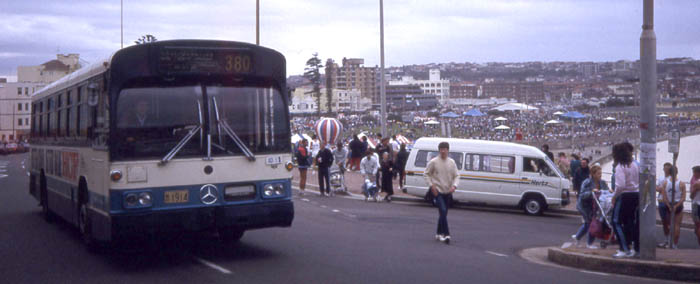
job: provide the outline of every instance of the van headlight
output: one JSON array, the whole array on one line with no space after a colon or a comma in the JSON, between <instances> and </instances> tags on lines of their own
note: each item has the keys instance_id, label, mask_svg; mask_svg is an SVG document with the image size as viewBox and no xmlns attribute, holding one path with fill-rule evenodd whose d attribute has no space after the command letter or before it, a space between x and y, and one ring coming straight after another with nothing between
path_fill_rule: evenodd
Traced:
<instances>
[{"instance_id":1,"label":"van headlight","mask_svg":"<svg viewBox=\"0 0 700 284\"><path fill-rule=\"evenodd\" d=\"M286 192L285 187L283 183L276 183L272 184L268 184L264 186L263 193L263 197L266 198L275 198L282 197L286 195Z\"/></svg>"}]
</instances>

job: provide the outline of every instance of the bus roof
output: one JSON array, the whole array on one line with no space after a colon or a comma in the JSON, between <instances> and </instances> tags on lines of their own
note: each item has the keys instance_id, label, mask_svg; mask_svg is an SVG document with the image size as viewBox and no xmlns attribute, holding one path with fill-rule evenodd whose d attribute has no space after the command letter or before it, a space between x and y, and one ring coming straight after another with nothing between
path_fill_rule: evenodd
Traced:
<instances>
[{"instance_id":1,"label":"bus roof","mask_svg":"<svg viewBox=\"0 0 700 284\"><path fill-rule=\"evenodd\" d=\"M46 86L32 95L32 100L37 100L47 96L57 91L67 88L74 84L104 72L108 69L111 59L114 54L113 54L106 58L95 62L63 77Z\"/></svg>"},{"instance_id":2,"label":"bus roof","mask_svg":"<svg viewBox=\"0 0 700 284\"><path fill-rule=\"evenodd\" d=\"M463 151L468 149L480 153L507 154L515 154L532 156L540 158L547 157L542 151L535 147L521 144L506 142L468 139L450 138L428 137L420 138L414 144L413 148L426 150L429 149L433 149L437 151L439 142L449 142L451 150Z\"/></svg>"}]
</instances>

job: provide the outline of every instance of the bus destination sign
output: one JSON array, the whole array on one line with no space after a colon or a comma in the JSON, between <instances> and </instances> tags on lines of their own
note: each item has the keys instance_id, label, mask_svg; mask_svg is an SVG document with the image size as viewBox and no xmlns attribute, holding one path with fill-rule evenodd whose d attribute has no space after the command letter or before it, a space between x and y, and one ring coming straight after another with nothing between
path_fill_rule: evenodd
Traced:
<instances>
[{"instance_id":1,"label":"bus destination sign","mask_svg":"<svg viewBox=\"0 0 700 284\"><path fill-rule=\"evenodd\" d=\"M167 47L160 50L158 57L158 68L159 72L168 74L187 73L211 73L234 74L247 74L253 72L253 67L252 56L248 53L234 50L218 49L175 48L169 48Z\"/></svg>"}]
</instances>

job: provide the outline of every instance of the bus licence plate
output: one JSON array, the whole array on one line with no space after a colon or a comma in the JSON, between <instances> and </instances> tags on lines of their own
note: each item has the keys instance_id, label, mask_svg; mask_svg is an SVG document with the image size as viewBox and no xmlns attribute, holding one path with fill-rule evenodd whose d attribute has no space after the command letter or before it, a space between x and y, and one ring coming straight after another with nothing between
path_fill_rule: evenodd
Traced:
<instances>
[{"instance_id":1,"label":"bus licence plate","mask_svg":"<svg viewBox=\"0 0 700 284\"><path fill-rule=\"evenodd\" d=\"M189 195L187 190L176 190L174 191L166 191L164 197L164 203L184 203L188 201L188 195Z\"/></svg>"}]
</instances>

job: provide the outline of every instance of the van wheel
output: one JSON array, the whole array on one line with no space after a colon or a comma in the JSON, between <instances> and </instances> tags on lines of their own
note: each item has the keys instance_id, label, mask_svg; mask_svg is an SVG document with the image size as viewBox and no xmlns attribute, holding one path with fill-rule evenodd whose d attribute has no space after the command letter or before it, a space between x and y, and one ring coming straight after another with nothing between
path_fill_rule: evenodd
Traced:
<instances>
[{"instance_id":1,"label":"van wheel","mask_svg":"<svg viewBox=\"0 0 700 284\"><path fill-rule=\"evenodd\" d=\"M543 212L545 208L545 204L541 197L537 196L531 196L526 198L523 204L523 209L526 214L531 215L542 215Z\"/></svg>"}]
</instances>

